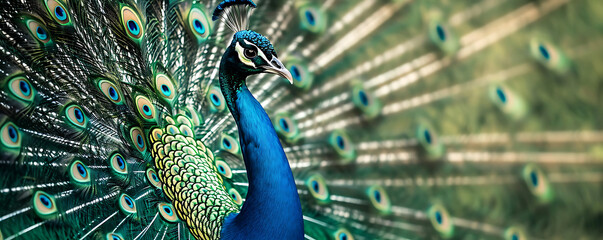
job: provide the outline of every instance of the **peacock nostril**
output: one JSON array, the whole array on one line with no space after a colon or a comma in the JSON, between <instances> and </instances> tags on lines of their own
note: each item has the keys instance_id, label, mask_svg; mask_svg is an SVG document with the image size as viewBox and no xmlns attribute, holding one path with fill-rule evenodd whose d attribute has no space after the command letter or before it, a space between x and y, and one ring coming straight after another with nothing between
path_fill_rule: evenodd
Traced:
<instances>
[{"instance_id":1,"label":"peacock nostril","mask_svg":"<svg viewBox=\"0 0 603 240\"><path fill-rule=\"evenodd\" d=\"M275 67L277 67L279 69L283 68L283 66L281 62L275 59L273 59L272 61L271 59L271 64Z\"/></svg>"}]
</instances>

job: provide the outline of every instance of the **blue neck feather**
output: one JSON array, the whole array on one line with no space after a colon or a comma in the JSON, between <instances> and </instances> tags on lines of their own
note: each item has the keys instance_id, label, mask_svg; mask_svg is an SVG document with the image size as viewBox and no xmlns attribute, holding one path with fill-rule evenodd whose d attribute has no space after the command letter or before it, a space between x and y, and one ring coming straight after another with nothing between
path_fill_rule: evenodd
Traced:
<instances>
[{"instance_id":1,"label":"blue neck feather","mask_svg":"<svg viewBox=\"0 0 603 240\"><path fill-rule=\"evenodd\" d=\"M222 71L226 69L223 58L220 76L221 89L238 127L242 153L247 170L249 184L248 193L240 213L228 215L224 223L222 233L222 239L303 239L304 233L301 206L294 180L288 161L276 133L266 112L247 88L244 82L244 76L235 73L227 74ZM238 77L243 79L233 79Z\"/></svg>"}]
</instances>

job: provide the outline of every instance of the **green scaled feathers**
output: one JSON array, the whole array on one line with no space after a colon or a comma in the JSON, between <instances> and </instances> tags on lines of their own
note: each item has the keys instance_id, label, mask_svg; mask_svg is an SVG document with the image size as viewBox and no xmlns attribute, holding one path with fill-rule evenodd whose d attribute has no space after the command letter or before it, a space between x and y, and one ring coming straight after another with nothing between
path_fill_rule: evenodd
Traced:
<instances>
[{"instance_id":1,"label":"green scaled feathers","mask_svg":"<svg viewBox=\"0 0 603 240\"><path fill-rule=\"evenodd\" d=\"M228 196L232 195L226 191L223 185L223 181L215 166L213 152L202 143L187 135L185 131L190 129L191 125L188 118L185 123L175 122L173 118L166 116L165 122L175 124L170 124L160 132L156 131L153 137L158 139L151 142L152 146L151 152L154 159L154 166L158 171L159 179L163 183L162 188L164 192L173 205L177 214L187 225L194 235L206 239L213 239L220 235L222 221L228 214L239 211L237 202ZM177 119L185 117L180 114Z\"/></svg>"}]
</instances>

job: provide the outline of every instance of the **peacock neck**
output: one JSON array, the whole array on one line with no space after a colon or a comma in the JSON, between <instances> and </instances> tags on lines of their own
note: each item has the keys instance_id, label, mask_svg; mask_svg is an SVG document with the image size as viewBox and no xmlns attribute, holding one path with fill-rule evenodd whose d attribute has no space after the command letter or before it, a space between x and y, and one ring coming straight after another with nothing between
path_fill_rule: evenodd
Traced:
<instances>
[{"instance_id":1,"label":"peacock neck","mask_svg":"<svg viewBox=\"0 0 603 240\"><path fill-rule=\"evenodd\" d=\"M269 118L264 109L249 91L244 82L244 76L235 72L224 73L225 66L221 66L220 80L221 88L229 108L237 124L240 140L242 153L246 167L249 184L247 195L241 211L238 215L232 215L226 218L222 233L223 239L234 239L244 235L246 239L303 239L303 223L301 206L294 180L287 158Z\"/></svg>"}]
</instances>

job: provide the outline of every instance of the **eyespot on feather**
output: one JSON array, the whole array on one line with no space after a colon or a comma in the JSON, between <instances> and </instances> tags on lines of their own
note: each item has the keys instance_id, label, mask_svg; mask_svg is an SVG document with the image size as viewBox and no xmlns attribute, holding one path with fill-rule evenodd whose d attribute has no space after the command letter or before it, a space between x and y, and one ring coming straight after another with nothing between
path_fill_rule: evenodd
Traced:
<instances>
[{"instance_id":1,"label":"eyespot on feather","mask_svg":"<svg viewBox=\"0 0 603 240\"><path fill-rule=\"evenodd\" d=\"M46 0L44 1L46 8L53 19L58 23L62 25L67 25L71 23L71 20L70 15L64 3L60 0Z\"/></svg>"},{"instance_id":2,"label":"eyespot on feather","mask_svg":"<svg viewBox=\"0 0 603 240\"><path fill-rule=\"evenodd\" d=\"M209 37L211 35L212 29L211 23L207 15L201 8L195 6L191 8L188 17L188 22L190 30L197 39L199 43L206 41Z\"/></svg>"},{"instance_id":3,"label":"eyespot on feather","mask_svg":"<svg viewBox=\"0 0 603 240\"><path fill-rule=\"evenodd\" d=\"M157 203L158 211L162 219L169 223L173 223L178 222L179 219L177 215L174 210L174 208L171 204L167 203L159 203L158 205Z\"/></svg>"},{"instance_id":4,"label":"eyespot on feather","mask_svg":"<svg viewBox=\"0 0 603 240\"><path fill-rule=\"evenodd\" d=\"M209 90L207 95L207 99L210 104L210 110L213 112L223 112L226 107L226 103L224 97L221 92L221 91L218 87L214 86Z\"/></svg>"},{"instance_id":5,"label":"eyespot on feather","mask_svg":"<svg viewBox=\"0 0 603 240\"><path fill-rule=\"evenodd\" d=\"M373 207L383 214L387 214L391 213L391 202L387 193L382 187L378 186L371 186L371 187L367 189L367 195Z\"/></svg>"},{"instance_id":6,"label":"eyespot on feather","mask_svg":"<svg viewBox=\"0 0 603 240\"><path fill-rule=\"evenodd\" d=\"M434 204L427 212L428 216L435 230L438 231L443 238L450 238L453 234L454 230L454 226L451 218L447 211L443 206L439 204Z\"/></svg>"},{"instance_id":7,"label":"eyespot on feather","mask_svg":"<svg viewBox=\"0 0 603 240\"><path fill-rule=\"evenodd\" d=\"M79 160L75 160L70 166L70 168L69 175L73 183L82 184L89 184L91 179L90 172L87 166Z\"/></svg>"},{"instance_id":8,"label":"eyespot on feather","mask_svg":"<svg viewBox=\"0 0 603 240\"><path fill-rule=\"evenodd\" d=\"M119 88L113 83L107 80L102 80L98 81L98 87L103 94L112 102L119 105L123 103L123 99L122 94Z\"/></svg>"},{"instance_id":9,"label":"eyespot on feather","mask_svg":"<svg viewBox=\"0 0 603 240\"><path fill-rule=\"evenodd\" d=\"M350 162L356 158L356 152L355 147L346 133L342 130L335 130L329 135L328 141L335 152L346 162Z\"/></svg>"},{"instance_id":10,"label":"eyespot on feather","mask_svg":"<svg viewBox=\"0 0 603 240\"><path fill-rule=\"evenodd\" d=\"M137 212L137 210L135 200L128 195L126 194L121 194L118 200L118 204L120 209L123 213L127 215L132 214L136 214Z\"/></svg>"},{"instance_id":11,"label":"eyespot on feather","mask_svg":"<svg viewBox=\"0 0 603 240\"><path fill-rule=\"evenodd\" d=\"M194 133L190 127L186 125L181 125L179 129L181 134L188 137L193 137L194 139Z\"/></svg>"},{"instance_id":12,"label":"eyespot on feather","mask_svg":"<svg viewBox=\"0 0 603 240\"><path fill-rule=\"evenodd\" d=\"M532 38L530 42L530 52L533 58L549 70L561 75L566 74L571 68L571 60L567 58L563 52L559 48L548 42L536 38Z\"/></svg>"},{"instance_id":13,"label":"eyespot on feather","mask_svg":"<svg viewBox=\"0 0 603 240\"><path fill-rule=\"evenodd\" d=\"M325 31L327 23L327 16L324 10L319 7L315 6L311 4L305 4L300 7L298 11L300 22L301 28L310 32L315 33L321 33Z\"/></svg>"},{"instance_id":14,"label":"eyespot on feather","mask_svg":"<svg viewBox=\"0 0 603 240\"><path fill-rule=\"evenodd\" d=\"M65 116L69 123L76 127L81 129L86 128L88 120L84 112L80 106L73 104L71 104L66 107L64 111Z\"/></svg>"},{"instance_id":15,"label":"eyespot on feather","mask_svg":"<svg viewBox=\"0 0 603 240\"><path fill-rule=\"evenodd\" d=\"M161 189L162 187L162 185L157 174L155 170L151 168L150 168L146 170L146 178L149 183L156 188Z\"/></svg>"},{"instance_id":16,"label":"eyespot on feather","mask_svg":"<svg viewBox=\"0 0 603 240\"><path fill-rule=\"evenodd\" d=\"M153 130L152 128L150 135L149 135L152 142L161 141L161 139L163 135L163 131L159 128L154 128Z\"/></svg>"},{"instance_id":17,"label":"eyespot on feather","mask_svg":"<svg viewBox=\"0 0 603 240\"><path fill-rule=\"evenodd\" d=\"M19 129L14 123L7 121L6 120L0 129L1 139L1 140L3 147L11 149L20 149L21 145L22 137L21 133Z\"/></svg>"},{"instance_id":18,"label":"eyespot on feather","mask_svg":"<svg viewBox=\"0 0 603 240\"><path fill-rule=\"evenodd\" d=\"M230 197L234 200L236 204L240 206L241 205L243 204L243 200L240 194L235 188L231 188L228 192L229 192Z\"/></svg>"},{"instance_id":19,"label":"eyespot on feather","mask_svg":"<svg viewBox=\"0 0 603 240\"><path fill-rule=\"evenodd\" d=\"M278 113L272 118L274 127L278 135L284 140L289 143L294 143L300 139L300 132L297 126L297 122L287 113Z\"/></svg>"},{"instance_id":20,"label":"eyespot on feather","mask_svg":"<svg viewBox=\"0 0 603 240\"><path fill-rule=\"evenodd\" d=\"M532 194L539 199L539 201L546 203L550 202L553 198L553 191L551 187L549 182L544 173L539 167L534 164L528 164L523 168L522 175L526 185Z\"/></svg>"},{"instance_id":21,"label":"eyespot on feather","mask_svg":"<svg viewBox=\"0 0 603 240\"><path fill-rule=\"evenodd\" d=\"M221 160L216 160L216 163L215 163L217 171L223 176L229 179L232 178L232 173L231 169L227 163Z\"/></svg>"},{"instance_id":22,"label":"eyespot on feather","mask_svg":"<svg viewBox=\"0 0 603 240\"><path fill-rule=\"evenodd\" d=\"M522 98L509 88L501 84L492 84L489 88L489 92L488 92L490 99L502 112L508 116L513 120L519 120L523 118L528 112L528 108Z\"/></svg>"},{"instance_id":23,"label":"eyespot on feather","mask_svg":"<svg viewBox=\"0 0 603 240\"><path fill-rule=\"evenodd\" d=\"M167 75L163 74L157 74L155 77L155 84L156 90L159 95L160 96L169 101L173 100L175 98L177 91L173 82Z\"/></svg>"},{"instance_id":24,"label":"eyespot on feather","mask_svg":"<svg viewBox=\"0 0 603 240\"><path fill-rule=\"evenodd\" d=\"M126 174L128 170L128 168L127 163L123 157L120 153L113 153L109 159L109 164L113 171L119 174Z\"/></svg>"},{"instance_id":25,"label":"eyespot on feather","mask_svg":"<svg viewBox=\"0 0 603 240\"><path fill-rule=\"evenodd\" d=\"M227 134L223 133L222 136L220 143L220 147L222 151L223 150L229 152L233 154L238 155L241 153L240 150L239 142L234 138L231 136Z\"/></svg>"},{"instance_id":26,"label":"eyespot on feather","mask_svg":"<svg viewBox=\"0 0 603 240\"><path fill-rule=\"evenodd\" d=\"M356 84L352 90L352 101L356 107L358 109L362 112L367 119L372 119L378 116L381 112L382 107L381 103L378 99L373 96L373 94L363 87L362 84Z\"/></svg>"},{"instance_id":27,"label":"eyespot on feather","mask_svg":"<svg viewBox=\"0 0 603 240\"><path fill-rule=\"evenodd\" d=\"M26 17L25 24L29 31L32 36L36 40L43 44L49 44L51 40L51 36L47 29L45 25L43 24L38 20L32 18Z\"/></svg>"},{"instance_id":28,"label":"eyespot on feather","mask_svg":"<svg viewBox=\"0 0 603 240\"><path fill-rule=\"evenodd\" d=\"M507 229L504 232L503 236L505 240L526 240L529 238L527 238L525 233L521 228L517 227L511 227Z\"/></svg>"},{"instance_id":29,"label":"eyespot on feather","mask_svg":"<svg viewBox=\"0 0 603 240\"><path fill-rule=\"evenodd\" d=\"M155 121L156 114L156 110L154 106L147 97L141 96L137 96L135 99L136 104L138 112L141 117L147 121Z\"/></svg>"},{"instance_id":30,"label":"eyespot on feather","mask_svg":"<svg viewBox=\"0 0 603 240\"><path fill-rule=\"evenodd\" d=\"M432 19L429 24L429 36L431 40L437 47L441 49L441 51L447 54L453 54L458 50L460 46L458 38L454 35L452 30L444 23L438 20Z\"/></svg>"},{"instance_id":31,"label":"eyespot on feather","mask_svg":"<svg viewBox=\"0 0 603 240\"><path fill-rule=\"evenodd\" d=\"M124 239L120 234L114 233L109 233L107 234L106 235L106 240L124 240Z\"/></svg>"},{"instance_id":32,"label":"eyespot on feather","mask_svg":"<svg viewBox=\"0 0 603 240\"><path fill-rule=\"evenodd\" d=\"M8 83L9 92L11 93L20 100L26 102L32 102L36 93L35 90L31 84L25 77L21 76L17 76L9 80Z\"/></svg>"},{"instance_id":33,"label":"eyespot on feather","mask_svg":"<svg viewBox=\"0 0 603 240\"><path fill-rule=\"evenodd\" d=\"M314 79L314 75L309 69L305 62L300 59L296 57L290 57L286 59L286 64L287 68L290 72L293 79L293 85L298 88L304 90L308 90L312 85Z\"/></svg>"},{"instance_id":34,"label":"eyespot on feather","mask_svg":"<svg viewBox=\"0 0 603 240\"><path fill-rule=\"evenodd\" d=\"M147 148L146 141L144 137L143 131L138 127L133 127L130 131L130 138L134 147L140 152L143 153L145 152Z\"/></svg>"},{"instance_id":35,"label":"eyespot on feather","mask_svg":"<svg viewBox=\"0 0 603 240\"><path fill-rule=\"evenodd\" d=\"M339 240L354 240L354 238L352 234L346 229L344 228L339 228L334 234L334 239Z\"/></svg>"},{"instance_id":36,"label":"eyespot on feather","mask_svg":"<svg viewBox=\"0 0 603 240\"><path fill-rule=\"evenodd\" d=\"M127 6L122 6L121 11L121 19L124 29L126 33L131 39L135 40L139 40L144 36L145 30L139 14L133 9Z\"/></svg>"},{"instance_id":37,"label":"eyespot on feather","mask_svg":"<svg viewBox=\"0 0 603 240\"><path fill-rule=\"evenodd\" d=\"M42 191L36 191L33 196L33 206L34 210L39 217L43 219L48 219L52 217L56 214L58 213L58 211L54 197Z\"/></svg>"},{"instance_id":38,"label":"eyespot on feather","mask_svg":"<svg viewBox=\"0 0 603 240\"><path fill-rule=\"evenodd\" d=\"M318 173L309 177L306 182L306 186L307 186L309 191L314 198L318 201L324 203L330 201L330 196L328 188L325 182L323 177L319 174Z\"/></svg>"},{"instance_id":39,"label":"eyespot on feather","mask_svg":"<svg viewBox=\"0 0 603 240\"><path fill-rule=\"evenodd\" d=\"M438 135L433 126L426 120L420 119L417 125L415 134L419 144L420 149L420 153L426 160L431 161L437 160L444 156L445 150L444 146L439 140Z\"/></svg>"}]
</instances>

